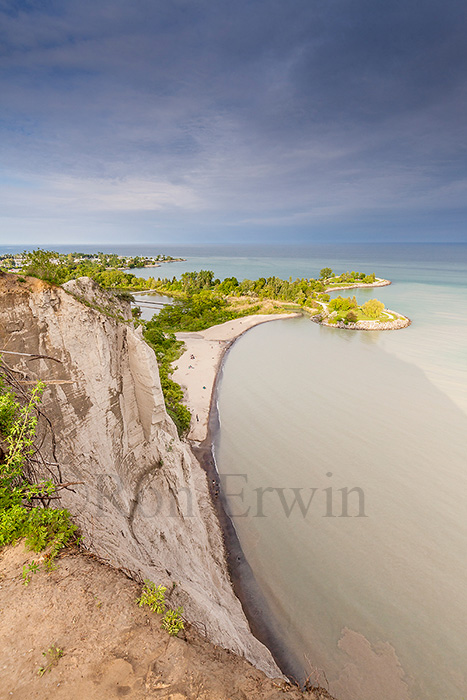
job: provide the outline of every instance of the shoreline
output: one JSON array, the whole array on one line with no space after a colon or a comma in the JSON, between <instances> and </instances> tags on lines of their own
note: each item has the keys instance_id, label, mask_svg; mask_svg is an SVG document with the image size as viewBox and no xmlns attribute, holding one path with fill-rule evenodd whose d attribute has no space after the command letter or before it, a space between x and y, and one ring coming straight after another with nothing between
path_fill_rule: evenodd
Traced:
<instances>
[{"instance_id":1,"label":"shoreline","mask_svg":"<svg viewBox=\"0 0 467 700\"><path fill-rule=\"evenodd\" d=\"M185 352L174 364L178 367L173 373L174 380L180 383L182 377L190 380L190 388L183 384L187 404L192 412L192 426L186 439L193 454L206 474L211 501L219 523L223 538L225 559L234 592L241 605L253 635L268 648L281 671L293 682L299 683L304 671L299 661L284 643L273 614L262 592L244 553L233 522L228 513L228 505L222 490L214 453L214 438L220 427L217 405L218 390L225 360L235 341L250 329L265 322L301 317L301 313L257 315L229 321L199 332L179 333L175 336L188 344ZM211 374L203 377L204 394L194 391L194 386L206 365ZM206 362L200 362L199 353L203 348ZM197 361L197 369L188 370L187 363L192 364ZM193 406L197 408L198 417L202 415L203 420L197 421ZM198 353L192 361L193 350ZM182 369L178 366L183 357Z\"/></svg>"},{"instance_id":2,"label":"shoreline","mask_svg":"<svg viewBox=\"0 0 467 700\"><path fill-rule=\"evenodd\" d=\"M301 683L306 673L305 668L292 650L287 647L273 612L268 604L242 548L234 523L228 512L228 504L221 486L221 481L215 458L214 441L220 427L217 398L225 360L235 341L251 328L264 322L302 316L304 313L260 315L235 319L199 332L177 333L176 338L185 342L186 348L180 358L173 363L176 368L171 377L182 386L185 396L185 403L193 414L187 440L192 452L205 473L212 504L220 526L223 537L225 558L234 593L239 600L253 635L268 648L281 671L293 682ZM392 284L387 280L379 280L372 287ZM403 317L406 326L410 324L410 320ZM310 315L310 320L321 323ZM337 325L323 323L332 327ZM371 285L355 285L366 287Z\"/></svg>"},{"instance_id":3,"label":"shoreline","mask_svg":"<svg viewBox=\"0 0 467 700\"><path fill-rule=\"evenodd\" d=\"M412 321L408 318L398 313L398 318L392 321L384 322L369 320L362 320L355 323L344 323L342 320L335 323L330 323L327 319L329 317L321 317L321 314L310 315L310 320L320 325L328 327L346 330L367 331L387 331L403 329L411 325ZM395 313L397 312L392 312L388 309L389 313Z\"/></svg>"},{"instance_id":4,"label":"shoreline","mask_svg":"<svg viewBox=\"0 0 467 700\"><path fill-rule=\"evenodd\" d=\"M217 392L222 375L223 363L236 338L224 354L222 363L217 376L210 409L210 418L206 438L200 443L189 441L191 450L206 475L211 501L222 532L225 558L233 590L241 605L252 634L269 650L281 671L290 681L299 683L304 671L297 658L287 647L283 641L274 616L261 590L251 567L244 553L232 519L228 513L226 500L221 487L220 478L214 454L214 436L220 428L219 416L217 406Z\"/></svg>"},{"instance_id":5,"label":"shoreline","mask_svg":"<svg viewBox=\"0 0 467 700\"><path fill-rule=\"evenodd\" d=\"M185 343L186 349L177 361L172 363L175 368L172 374L173 380L183 388L185 399L184 403L192 413L191 425L186 439L200 443L207 438L212 399L219 371L225 354L234 342L238 338L251 328L263 323L278 320L299 317L302 313L291 313L289 314L258 314L234 319L198 332L180 332L175 334L177 339Z\"/></svg>"},{"instance_id":6,"label":"shoreline","mask_svg":"<svg viewBox=\"0 0 467 700\"><path fill-rule=\"evenodd\" d=\"M384 322L377 320L362 320L352 323L345 323L341 321L334 323L329 322L330 314L318 313L314 315L310 315L310 319L317 324L333 328L337 328L346 330L369 331L386 331L403 329L411 325L411 319L397 312L384 308L385 311L398 317ZM326 287L326 293L337 291L360 288L377 288L392 285L392 281L380 278L376 278L375 282L370 284L360 283L339 287Z\"/></svg>"},{"instance_id":7,"label":"shoreline","mask_svg":"<svg viewBox=\"0 0 467 700\"><path fill-rule=\"evenodd\" d=\"M369 288L382 287L387 286L392 284L392 281L380 278L376 278L375 282L370 284L366 283L356 283L343 286L334 286L326 287L325 292L337 291L350 289L363 288Z\"/></svg>"},{"instance_id":8,"label":"shoreline","mask_svg":"<svg viewBox=\"0 0 467 700\"><path fill-rule=\"evenodd\" d=\"M284 642L273 613L262 592L251 567L244 553L233 521L228 512L228 505L222 489L214 451L214 439L220 428L217 398L225 361L236 340L252 328L264 322L302 316L301 313L275 315L271 318L259 319L224 343L215 366L215 375L210 398L204 439L200 440L187 438L190 448L206 475L211 501L219 523L223 537L225 558L234 593L239 600L253 635L270 651L279 668L290 681L300 684L304 669L295 655Z\"/></svg>"}]
</instances>

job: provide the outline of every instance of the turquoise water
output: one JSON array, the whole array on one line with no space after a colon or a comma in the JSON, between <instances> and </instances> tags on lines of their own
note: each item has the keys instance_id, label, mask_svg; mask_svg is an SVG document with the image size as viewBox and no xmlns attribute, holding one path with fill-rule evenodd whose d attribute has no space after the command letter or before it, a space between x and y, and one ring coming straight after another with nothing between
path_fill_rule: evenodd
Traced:
<instances>
[{"instance_id":1,"label":"turquoise water","mask_svg":"<svg viewBox=\"0 0 467 700\"><path fill-rule=\"evenodd\" d=\"M467 322L461 311L467 307L467 245L380 245L370 246L317 246L300 249L280 248L259 250L253 256L248 248L231 248L228 254L213 254L208 248L202 256L196 248L190 256L179 247L164 252L169 254L187 256L187 262L164 264L160 268L139 270L137 275L147 277L178 277L185 271L211 269L221 279L228 276L255 279L261 276L296 277L318 277L321 267L330 266L336 271L355 270L375 273L392 281L392 286L375 290L344 291L344 295L356 293L357 298L363 301L376 296L390 308L409 316L414 323L403 337L398 333L379 333L378 343L391 353L414 364L427 373L431 381L448 392L450 397L465 408L467 404ZM154 248L145 248L140 252L149 254L162 251Z\"/></svg>"}]
</instances>

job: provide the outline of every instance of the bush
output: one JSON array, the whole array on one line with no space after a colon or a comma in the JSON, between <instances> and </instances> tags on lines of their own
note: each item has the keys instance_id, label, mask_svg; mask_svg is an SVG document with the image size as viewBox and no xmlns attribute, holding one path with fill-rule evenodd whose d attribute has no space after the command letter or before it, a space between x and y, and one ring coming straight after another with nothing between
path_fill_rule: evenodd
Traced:
<instances>
[{"instance_id":1,"label":"bush","mask_svg":"<svg viewBox=\"0 0 467 700\"><path fill-rule=\"evenodd\" d=\"M333 299L329 302L329 309L337 311L348 311L346 310L357 308L357 304L355 296L351 299L350 297L343 298L339 295L337 298Z\"/></svg>"},{"instance_id":2,"label":"bush","mask_svg":"<svg viewBox=\"0 0 467 700\"><path fill-rule=\"evenodd\" d=\"M161 623L162 628L166 630L170 636L176 636L178 632L184 629L184 622L182 618L183 609L184 608L180 607L176 609L171 609L167 610Z\"/></svg>"},{"instance_id":3,"label":"bush","mask_svg":"<svg viewBox=\"0 0 467 700\"><path fill-rule=\"evenodd\" d=\"M53 251L46 251L38 249L31 252L25 253L24 258L23 273L49 281L51 283L59 285L66 281L69 278L68 269L59 263L60 255Z\"/></svg>"},{"instance_id":4,"label":"bush","mask_svg":"<svg viewBox=\"0 0 467 700\"><path fill-rule=\"evenodd\" d=\"M162 585L157 586L149 580L145 580L141 596L136 600L139 606L147 605L154 612L161 614L165 612L166 608L165 596L166 588Z\"/></svg>"},{"instance_id":5,"label":"bush","mask_svg":"<svg viewBox=\"0 0 467 700\"><path fill-rule=\"evenodd\" d=\"M26 545L35 551L40 551L50 546L49 560L53 559L61 549L74 539L77 527L72 524L70 515L67 510L43 507L43 502L48 500L57 489L50 479L36 484L26 477L26 468L29 458L36 453L34 443L37 422L36 409L41 397L42 388L40 384L31 392L28 403L22 406L14 394L0 378L0 436L3 448L0 452L0 547L14 543L22 538L26 538Z\"/></svg>"},{"instance_id":6,"label":"bush","mask_svg":"<svg viewBox=\"0 0 467 700\"><path fill-rule=\"evenodd\" d=\"M370 299L362 305L362 310L365 315L370 318L377 319L381 314L384 309L384 304L376 299Z\"/></svg>"},{"instance_id":7,"label":"bush","mask_svg":"<svg viewBox=\"0 0 467 700\"><path fill-rule=\"evenodd\" d=\"M184 398L182 389L171 377L173 370L171 363L180 357L184 345L182 341L177 341L173 333L164 333L158 326L156 315L153 320L145 324L144 339L153 349L157 358L162 389L167 412L174 422L180 437L188 431L191 421L191 414L188 408L182 403Z\"/></svg>"},{"instance_id":8,"label":"bush","mask_svg":"<svg viewBox=\"0 0 467 700\"><path fill-rule=\"evenodd\" d=\"M355 310L351 309L352 310L349 310L345 317L345 321L348 323L353 323L357 322L358 318L358 316Z\"/></svg>"},{"instance_id":9,"label":"bush","mask_svg":"<svg viewBox=\"0 0 467 700\"><path fill-rule=\"evenodd\" d=\"M165 614L161 621L161 626L172 636L176 636L184 627L184 622L182 617L183 611L183 607L179 607L175 609L168 608L165 598L166 587L162 585L157 586L149 580L145 580L141 596L136 601L140 607L146 605L154 612L158 614Z\"/></svg>"}]
</instances>

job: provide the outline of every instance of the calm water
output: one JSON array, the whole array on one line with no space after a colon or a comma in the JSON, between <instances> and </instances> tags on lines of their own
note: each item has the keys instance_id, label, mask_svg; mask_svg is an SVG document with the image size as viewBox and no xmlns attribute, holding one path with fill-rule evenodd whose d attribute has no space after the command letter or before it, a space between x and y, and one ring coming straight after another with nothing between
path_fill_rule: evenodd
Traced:
<instances>
[{"instance_id":1,"label":"calm water","mask_svg":"<svg viewBox=\"0 0 467 700\"><path fill-rule=\"evenodd\" d=\"M134 293L133 296L135 300L134 306L140 308L141 312L140 318L144 320L151 320L153 316L158 314L163 306L161 306L173 303L172 297L156 294L144 294ZM156 306L157 303L160 306Z\"/></svg>"},{"instance_id":2,"label":"calm water","mask_svg":"<svg viewBox=\"0 0 467 700\"><path fill-rule=\"evenodd\" d=\"M235 525L248 559L291 650L301 658L307 674L325 684L323 668L332 693L344 700L459 700L467 697L467 510L466 506L467 478L467 246L317 246L305 249L189 249L143 246L137 252L151 254L160 252L188 257L187 261L140 272L146 276L178 276L187 270L212 269L218 277L317 276L321 267L372 272L394 281L388 288L356 292L360 300L376 296L390 308L408 315L414 323L407 329L395 332L356 333L321 327L306 319L284 320L256 327L236 342L226 359L218 396L221 427L216 443L216 456ZM348 494L347 518L341 489L356 488ZM135 252L135 248L112 247L120 253Z\"/></svg>"},{"instance_id":3,"label":"calm water","mask_svg":"<svg viewBox=\"0 0 467 700\"><path fill-rule=\"evenodd\" d=\"M344 700L460 699L467 696L467 570L466 447L467 425L467 323L462 312L467 302L467 266L464 262L426 262L376 265L374 270L396 281L387 289L359 292L360 298L376 296L413 319L411 328L394 333L355 333L320 327L305 319L275 322L251 330L233 346L225 365L218 398L221 426L216 447L217 462L230 494L230 507L247 557L292 650L301 657L308 674L324 668L332 692ZM342 517L342 488L361 488L348 495L348 515L358 515L362 493L366 517ZM289 510L297 493L302 499L303 514L297 503ZM354 265L336 265L335 269L354 269Z\"/></svg>"}]
</instances>

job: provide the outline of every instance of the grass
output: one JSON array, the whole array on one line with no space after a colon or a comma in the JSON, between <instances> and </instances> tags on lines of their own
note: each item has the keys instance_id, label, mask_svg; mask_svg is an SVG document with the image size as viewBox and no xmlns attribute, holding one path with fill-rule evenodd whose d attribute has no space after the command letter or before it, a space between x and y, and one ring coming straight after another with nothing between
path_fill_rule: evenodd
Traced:
<instances>
[{"instance_id":1,"label":"grass","mask_svg":"<svg viewBox=\"0 0 467 700\"><path fill-rule=\"evenodd\" d=\"M64 652L62 648L61 648L56 645L52 645L46 652L43 652L43 656L45 657L46 661L45 665L40 667L37 673L41 678L46 672L50 672L52 668L58 664L59 659L63 656Z\"/></svg>"},{"instance_id":2,"label":"grass","mask_svg":"<svg viewBox=\"0 0 467 700\"><path fill-rule=\"evenodd\" d=\"M401 317L395 313L387 312L382 312L379 317L375 318L369 316L363 313L360 307L357 309L355 309L357 316L357 321L374 321L382 324L386 323L390 323L395 321ZM337 314L337 315L327 319L328 323L334 325L340 321L345 321L345 313L343 314Z\"/></svg>"}]
</instances>

